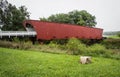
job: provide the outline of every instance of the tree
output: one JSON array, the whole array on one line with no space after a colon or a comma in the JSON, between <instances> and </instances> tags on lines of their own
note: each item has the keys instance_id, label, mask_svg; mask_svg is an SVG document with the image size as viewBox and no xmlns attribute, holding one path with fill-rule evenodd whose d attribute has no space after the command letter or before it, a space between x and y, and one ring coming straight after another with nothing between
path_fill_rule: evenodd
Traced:
<instances>
[{"instance_id":1,"label":"tree","mask_svg":"<svg viewBox=\"0 0 120 77\"><path fill-rule=\"evenodd\" d=\"M52 15L47 18L42 17L44 18L40 18L41 21L47 21L54 22L65 23L69 23L70 19L68 15L69 14L65 14L61 13L61 14Z\"/></svg>"},{"instance_id":2,"label":"tree","mask_svg":"<svg viewBox=\"0 0 120 77\"><path fill-rule=\"evenodd\" d=\"M52 15L47 18L40 18L41 21L48 21L53 22L64 23L75 24L84 26L88 26L93 27L97 24L95 20L96 19L94 15L93 17L91 14L84 10L80 11L75 10L73 11L72 11L66 14L63 13Z\"/></svg>"},{"instance_id":3,"label":"tree","mask_svg":"<svg viewBox=\"0 0 120 77\"><path fill-rule=\"evenodd\" d=\"M87 26L91 26L92 27L96 25L95 16L93 16L86 11L85 10L79 11L76 10L68 13L71 20L73 24L83 25Z\"/></svg>"},{"instance_id":4,"label":"tree","mask_svg":"<svg viewBox=\"0 0 120 77\"><path fill-rule=\"evenodd\" d=\"M27 12L27 8L24 6L22 6L18 8L16 8L16 6L9 3L5 0L2 0L0 3L1 3L0 6L1 6L0 9L0 19L1 23L3 23L2 31L3 30L7 30L11 31L24 30L24 27L22 25L23 21L27 19L29 19L29 12Z\"/></svg>"}]
</instances>

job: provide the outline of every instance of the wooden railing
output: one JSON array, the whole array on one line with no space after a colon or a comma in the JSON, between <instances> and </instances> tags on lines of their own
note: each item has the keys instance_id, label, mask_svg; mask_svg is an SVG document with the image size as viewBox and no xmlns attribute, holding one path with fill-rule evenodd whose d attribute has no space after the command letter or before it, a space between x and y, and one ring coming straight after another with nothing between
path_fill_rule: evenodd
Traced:
<instances>
[{"instance_id":1,"label":"wooden railing","mask_svg":"<svg viewBox=\"0 0 120 77\"><path fill-rule=\"evenodd\" d=\"M12 37L13 36L17 36L15 37L20 36L30 36L34 37L38 34L34 31L0 31L0 38L4 37L5 36Z\"/></svg>"}]
</instances>

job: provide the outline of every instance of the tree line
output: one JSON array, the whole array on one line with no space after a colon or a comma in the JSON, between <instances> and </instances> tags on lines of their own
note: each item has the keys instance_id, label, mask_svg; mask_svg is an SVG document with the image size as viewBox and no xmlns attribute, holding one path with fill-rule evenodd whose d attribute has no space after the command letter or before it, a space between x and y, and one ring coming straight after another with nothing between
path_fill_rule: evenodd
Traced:
<instances>
[{"instance_id":1,"label":"tree line","mask_svg":"<svg viewBox=\"0 0 120 77\"><path fill-rule=\"evenodd\" d=\"M6 0L1 0L0 3L0 25L4 25L2 26L0 26L0 29L4 31L17 31L24 30L24 27L22 25L23 21L29 19L30 19L30 13L28 12L26 7L25 6L21 6L17 8L15 5L13 5ZM56 22L60 23L75 24L83 26L95 27L96 23L97 25L96 19L97 18L86 11L85 10L77 11L79 10L75 10L73 11L72 11L66 14L65 13L61 13L52 15L47 18L43 17L40 17L40 20L43 21Z\"/></svg>"},{"instance_id":2,"label":"tree line","mask_svg":"<svg viewBox=\"0 0 120 77\"><path fill-rule=\"evenodd\" d=\"M62 23L75 24L82 26L84 26L95 27L96 23L97 25L96 18L97 17L93 16L85 10L77 11L79 10L74 10L68 13L67 14L63 13L52 15L47 18L42 17L44 18L40 18L41 21L45 21L54 22Z\"/></svg>"},{"instance_id":3,"label":"tree line","mask_svg":"<svg viewBox=\"0 0 120 77\"><path fill-rule=\"evenodd\" d=\"M24 27L22 25L23 21L27 19L29 19L30 14L29 13L27 10L28 9L24 6L20 6L18 9L14 4L13 6L10 2L9 4L7 0L1 0L0 3L0 22L3 26L0 28L5 31L7 30L10 31L15 31L24 30Z\"/></svg>"}]
</instances>

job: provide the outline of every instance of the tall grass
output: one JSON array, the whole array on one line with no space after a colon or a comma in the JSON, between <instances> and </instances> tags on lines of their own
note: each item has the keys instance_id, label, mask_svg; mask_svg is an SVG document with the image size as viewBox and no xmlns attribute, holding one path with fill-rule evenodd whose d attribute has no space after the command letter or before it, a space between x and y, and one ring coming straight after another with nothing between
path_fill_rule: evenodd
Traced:
<instances>
[{"instance_id":1,"label":"tall grass","mask_svg":"<svg viewBox=\"0 0 120 77\"><path fill-rule=\"evenodd\" d=\"M0 39L0 47L10 48L17 49L21 49L25 50L31 48L32 46L32 42L28 41L29 42L17 42L19 41L15 42L5 41L6 40L2 41Z\"/></svg>"},{"instance_id":2,"label":"tall grass","mask_svg":"<svg viewBox=\"0 0 120 77\"><path fill-rule=\"evenodd\" d=\"M104 40L101 44L103 45L108 49L120 49L120 39L108 39Z\"/></svg>"},{"instance_id":3,"label":"tall grass","mask_svg":"<svg viewBox=\"0 0 120 77\"><path fill-rule=\"evenodd\" d=\"M103 45L98 44L94 44L94 45L88 47L87 50L87 54L93 56L99 56L110 57L111 53L111 51L106 49Z\"/></svg>"},{"instance_id":4,"label":"tall grass","mask_svg":"<svg viewBox=\"0 0 120 77\"><path fill-rule=\"evenodd\" d=\"M67 44L66 45L67 50L68 48L68 53L77 55L78 54L82 54L86 49L86 45L82 43L81 42L81 41L75 38L71 38L71 40L70 38Z\"/></svg>"},{"instance_id":5,"label":"tall grass","mask_svg":"<svg viewBox=\"0 0 120 77\"><path fill-rule=\"evenodd\" d=\"M102 54L106 53L106 48L103 46L99 44L95 44L90 46L87 46L81 42L81 41L75 38L73 38L69 40L66 46L66 48L72 51L72 54L95 54L93 55L97 54L95 55Z\"/></svg>"},{"instance_id":6,"label":"tall grass","mask_svg":"<svg viewBox=\"0 0 120 77\"><path fill-rule=\"evenodd\" d=\"M111 43L109 42L103 41L103 43L102 44L98 44L90 45L90 46L85 44L81 42L81 40L75 38L71 38L71 40L70 38L66 44L57 44L59 43L55 41L51 41L49 44L45 44L39 45L41 44L33 45L32 44L30 41L24 42L26 41L21 41L23 42L16 40L15 42L1 41L0 42L0 47L12 48L16 49L25 50L32 50L45 52L54 53L67 54L78 55L82 55L97 56L101 56L111 58L120 59L120 56L119 51L116 52L112 50L108 50L106 46L108 45L106 44L112 45ZM119 43L115 44L115 45L119 45ZM113 45L114 46L114 43Z\"/></svg>"},{"instance_id":7,"label":"tall grass","mask_svg":"<svg viewBox=\"0 0 120 77\"><path fill-rule=\"evenodd\" d=\"M79 55L83 55L96 56L100 56L110 58L120 59L120 54L116 53L113 53L113 51L106 49L106 47L104 45L100 44L95 44L88 46L87 44L87 46L84 44L79 40L75 38L71 38L70 40L69 38L68 44L67 42L66 46L64 46L66 49L68 54Z\"/></svg>"}]
</instances>

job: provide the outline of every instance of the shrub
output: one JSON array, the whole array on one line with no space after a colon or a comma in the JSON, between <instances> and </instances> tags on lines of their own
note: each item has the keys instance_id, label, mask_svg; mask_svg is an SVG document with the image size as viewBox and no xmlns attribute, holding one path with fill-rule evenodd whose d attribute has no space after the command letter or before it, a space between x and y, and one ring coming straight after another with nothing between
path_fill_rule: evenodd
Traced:
<instances>
[{"instance_id":1,"label":"shrub","mask_svg":"<svg viewBox=\"0 0 120 77\"><path fill-rule=\"evenodd\" d=\"M78 53L76 54L84 54L87 50L87 49L86 45L80 42L80 44L78 46Z\"/></svg>"},{"instance_id":2,"label":"shrub","mask_svg":"<svg viewBox=\"0 0 120 77\"><path fill-rule=\"evenodd\" d=\"M95 44L90 46L86 46L85 44L81 43L81 41L75 38L73 38L69 39L69 40L65 47L68 49L68 53L71 54L78 55L82 55L80 54L85 55L98 56L102 56L109 57L111 53L111 52L106 49L103 45L99 44Z\"/></svg>"},{"instance_id":3,"label":"shrub","mask_svg":"<svg viewBox=\"0 0 120 77\"><path fill-rule=\"evenodd\" d=\"M49 41L51 42L47 45L51 48L57 48L58 46L57 42L55 41Z\"/></svg>"},{"instance_id":4,"label":"shrub","mask_svg":"<svg viewBox=\"0 0 120 77\"><path fill-rule=\"evenodd\" d=\"M72 39L69 39L68 43L66 45L67 49L72 50L73 50L73 51L78 49L78 44L79 46L80 42L79 40L75 38L70 38Z\"/></svg>"},{"instance_id":5,"label":"shrub","mask_svg":"<svg viewBox=\"0 0 120 77\"><path fill-rule=\"evenodd\" d=\"M103 45L108 49L120 49L120 39L108 39L104 40L101 44Z\"/></svg>"},{"instance_id":6,"label":"shrub","mask_svg":"<svg viewBox=\"0 0 120 77\"><path fill-rule=\"evenodd\" d=\"M78 55L78 54L82 54L86 49L86 45L82 43L81 42L81 41L75 38L71 38L70 40L69 38L67 45L66 43L66 48L67 48L69 52L67 53Z\"/></svg>"},{"instance_id":7,"label":"shrub","mask_svg":"<svg viewBox=\"0 0 120 77\"><path fill-rule=\"evenodd\" d=\"M21 49L26 50L31 48L32 46L32 42L28 41L26 42L22 42L18 43L19 45L19 47L17 48Z\"/></svg>"},{"instance_id":8,"label":"shrub","mask_svg":"<svg viewBox=\"0 0 120 77\"><path fill-rule=\"evenodd\" d=\"M93 53L99 54L103 54L105 51L105 47L101 45L97 44L95 44L89 47L88 48L88 52Z\"/></svg>"},{"instance_id":9,"label":"shrub","mask_svg":"<svg viewBox=\"0 0 120 77\"><path fill-rule=\"evenodd\" d=\"M99 44L95 44L87 48L87 55L95 56L99 56L110 57L111 53L111 51L107 50L103 45Z\"/></svg>"},{"instance_id":10,"label":"shrub","mask_svg":"<svg viewBox=\"0 0 120 77\"><path fill-rule=\"evenodd\" d=\"M13 38L13 42L19 43L20 42L19 38L15 37Z\"/></svg>"}]
</instances>

